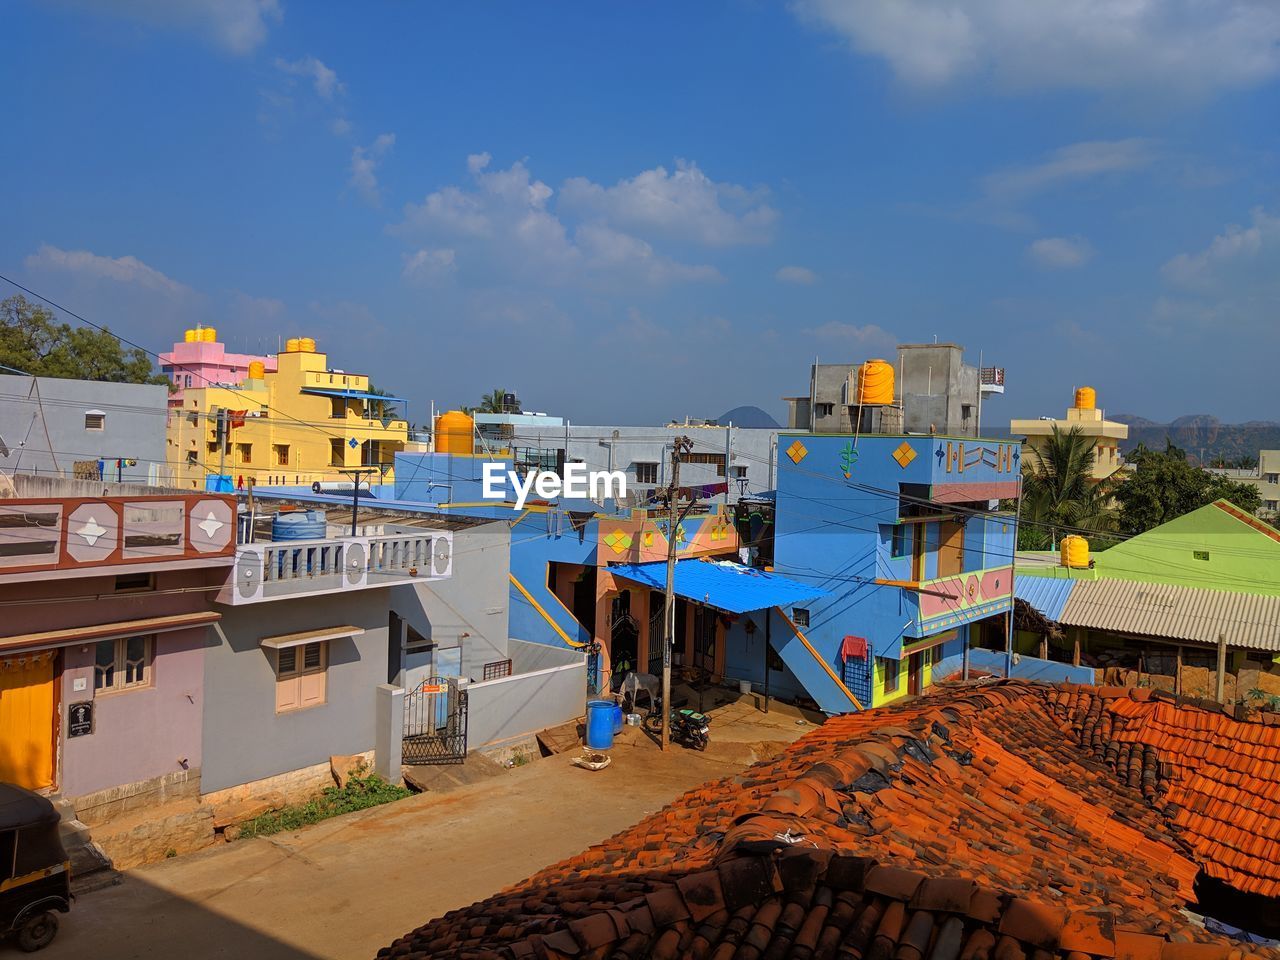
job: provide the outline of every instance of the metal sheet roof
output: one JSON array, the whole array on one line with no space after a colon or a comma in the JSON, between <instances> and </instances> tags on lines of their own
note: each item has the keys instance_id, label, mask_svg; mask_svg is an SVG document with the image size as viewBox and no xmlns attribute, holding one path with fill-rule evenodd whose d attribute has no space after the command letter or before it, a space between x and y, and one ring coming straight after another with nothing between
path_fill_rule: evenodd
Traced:
<instances>
[{"instance_id":1,"label":"metal sheet roof","mask_svg":"<svg viewBox=\"0 0 1280 960\"><path fill-rule=\"evenodd\" d=\"M300 392L327 396L335 398L352 399L380 400L388 402L405 402L403 398L380 394L376 394L368 392L342 388L303 387Z\"/></svg>"},{"instance_id":2,"label":"metal sheet roof","mask_svg":"<svg viewBox=\"0 0 1280 960\"><path fill-rule=\"evenodd\" d=\"M729 612L738 614L804 602L826 596L826 591L794 580L729 561L706 561L698 559L678 560L675 566L674 590L679 596ZM615 565L608 568L609 573L661 590L666 586L666 563L659 562Z\"/></svg>"},{"instance_id":3,"label":"metal sheet roof","mask_svg":"<svg viewBox=\"0 0 1280 960\"><path fill-rule=\"evenodd\" d=\"M1216 644L1222 635L1229 646L1280 652L1280 597L1230 591L1104 578L1093 581L1077 581L1058 619L1062 624L1161 638Z\"/></svg>"},{"instance_id":4,"label":"metal sheet roof","mask_svg":"<svg viewBox=\"0 0 1280 960\"><path fill-rule=\"evenodd\" d=\"M1034 607L1041 615L1050 620L1058 621L1074 586L1079 581L1036 576L1015 576L1015 596Z\"/></svg>"}]
</instances>

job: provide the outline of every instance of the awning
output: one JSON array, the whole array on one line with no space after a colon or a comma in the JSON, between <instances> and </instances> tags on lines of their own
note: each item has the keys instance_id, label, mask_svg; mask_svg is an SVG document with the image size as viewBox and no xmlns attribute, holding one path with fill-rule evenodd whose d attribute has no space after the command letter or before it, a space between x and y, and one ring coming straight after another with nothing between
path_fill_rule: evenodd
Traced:
<instances>
[{"instance_id":1,"label":"awning","mask_svg":"<svg viewBox=\"0 0 1280 960\"><path fill-rule=\"evenodd\" d=\"M1049 621L1058 621L1077 582L1073 579L1020 575L1015 577L1015 596L1028 604Z\"/></svg>"},{"instance_id":2,"label":"awning","mask_svg":"<svg viewBox=\"0 0 1280 960\"><path fill-rule=\"evenodd\" d=\"M674 590L678 596L732 613L744 613L776 607L783 607L827 596L827 592L810 585L729 561L712 561L689 559L675 563ZM608 573L660 590L666 588L666 562L658 562L609 566Z\"/></svg>"},{"instance_id":3,"label":"awning","mask_svg":"<svg viewBox=\"0 0 1280 960\"><path fill-rule=\"evenodd\" d=\"M388 402L406 402L403 398L346 389L303 387L300 392L344 399L380 400Z\"/></svg>"},{"instance_id":4,"label":"awning","mask_svg":"<svg viewBox=\"0 0 1280 960\"><path fill-rule=\"evenodd\" d=\"M365 634L365 629L350 625L342 625L323 628L312 630L266 637L260 640L260 647L271 649L280 649L299 646L311 643L347 637L355 637Z\"/></svg>"},{"instance_id":5,"label":"awning","mask_svg":"<svg viewBox=\"0 0 1280 960\"><path fill-rule=\"evenodd\" d=\"M221 613L209 611L114 622L95 625L24 634L0 638L0 654L53 647L57 647L137 635L165 633L214 623L221 619Z\"/></svg>"}]
</instances>

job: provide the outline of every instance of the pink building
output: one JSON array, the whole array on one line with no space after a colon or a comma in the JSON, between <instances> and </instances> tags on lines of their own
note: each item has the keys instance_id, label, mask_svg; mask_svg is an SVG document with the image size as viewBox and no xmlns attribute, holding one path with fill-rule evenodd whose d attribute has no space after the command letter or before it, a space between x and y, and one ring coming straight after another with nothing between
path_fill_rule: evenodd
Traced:
<instances>
[{"instance_id":1,"label":"pink building","mask_svg":"<svg viewBox=\"0 0 1280 960\"><path fill-rule=\"evenodd\" d=\"M184 331L184 341L175 343L172 351L160 354L161 369L173 386L168 402L171 408L182 407L185 388L198 388L215 384L239 384L247 377L251 362L261 362L266 372L276 372L276 357L233 353L227 352L224 344L217 341L215 328L207 327Z\"/></svg>"}]
</instances>

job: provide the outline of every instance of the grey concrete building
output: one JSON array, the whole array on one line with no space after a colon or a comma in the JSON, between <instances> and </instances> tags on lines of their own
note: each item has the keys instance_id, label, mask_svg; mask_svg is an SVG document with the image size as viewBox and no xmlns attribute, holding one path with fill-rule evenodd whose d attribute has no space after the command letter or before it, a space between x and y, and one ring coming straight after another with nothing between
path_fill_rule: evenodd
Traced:
<instances>
[{"instance_id":1,"label":"grey concrete building","mask_svg":"<svg viewBox=\"0 0 1280 960\"><path fill-rule=\"evenodd\" d=\"M127 384L12 375L0 375L0 435L8 451L0 450L0 472L89 479L99 460L103 460L103 479L166 486L170 478L166 456L165 436L168 388L164 385ZM117 459L125 462L117 469Z\"/></svg>"},{"instance_id":2,"label":"grey concrete building","mask_svg":"<svg viewBox=\"0 0 1280 960\"><path fill-rule=\"evenodd\" d=\"M1004 368L989 367L979 368L964 362L964 348L955 344L906 344L898 346L895 366L895 393L898 411L887 411L884 422L867 422L868 410L860 410L857 401L857 374L860 363L816 364L812 366L808 395L784 398L789 406L789 428L824 433L848 433L860 429L875 432L937 433L952 436L977 436L980 428L982 402L990 395L1004 393Z\"/></svg>"}]
</instances>

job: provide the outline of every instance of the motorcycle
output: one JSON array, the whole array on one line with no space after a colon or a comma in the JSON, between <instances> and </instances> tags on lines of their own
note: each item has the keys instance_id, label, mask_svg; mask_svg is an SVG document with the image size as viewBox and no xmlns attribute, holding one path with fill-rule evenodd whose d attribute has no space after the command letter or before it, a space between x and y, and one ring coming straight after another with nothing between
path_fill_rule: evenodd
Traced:
<instances>
[{"instance_id":1,"label":"motorcycle","mask_svg":"<svg viewBox=\"0 0 1280 960\"><path fill-rule=\"evenodd\" d=\"M709 743L709 731L710 717L689 707L671 711L670 718L670 737L673 742L704 752ZM646 729L655 734L660 734L662 726L662 713L659 705L646 716L644 723Z\"/></svg>"}]
</instances>

